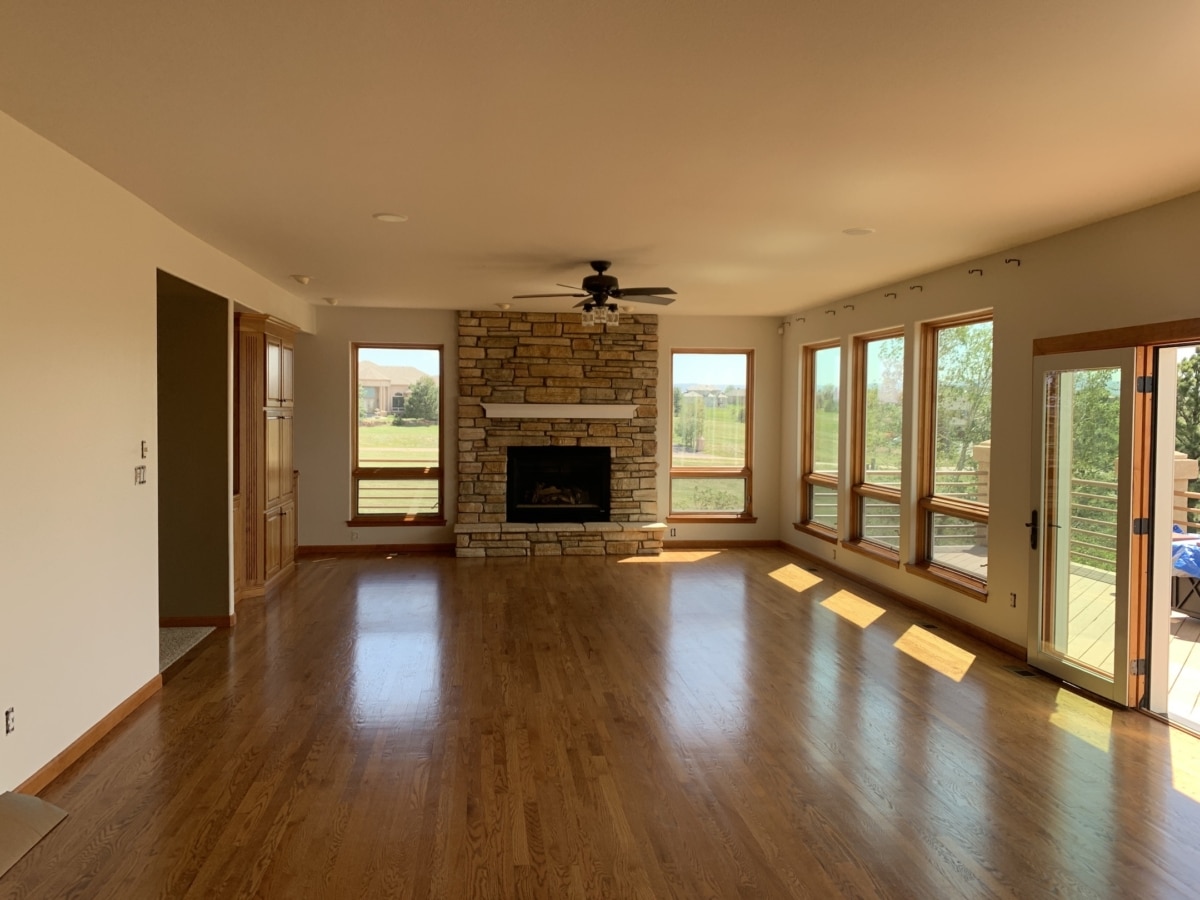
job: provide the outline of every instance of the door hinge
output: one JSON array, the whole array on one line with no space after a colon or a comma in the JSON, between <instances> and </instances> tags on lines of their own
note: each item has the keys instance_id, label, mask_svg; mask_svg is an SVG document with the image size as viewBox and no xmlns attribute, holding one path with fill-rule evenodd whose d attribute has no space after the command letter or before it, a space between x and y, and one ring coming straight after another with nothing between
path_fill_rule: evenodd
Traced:
<instances>
[{"instance_id":1,"label":"door hinge","mask_svg":"<svg viewBox=\"0 0 1200 900\"><path fill-rule=\"evenodd\" d=\"M1146 661L1144 658L1132 660L1130 664L1130 675L1141 676L1146 674Z\"/></svg>"},{"instance_id":2,"label":"door hinge","mask_svg":"<svg viewBox=\"0 0 1200 900\"><path fill-rule=\"evenodd\" d=\"M1146 375L1136 377L1136 389L1138 393L1149 393L1153 392L1155 386L1154 381L1154 376Z\"/></svg>"},{"instance_id":3,"label":"door hinge","mask_svg":"<svg viewBox=\"0 0 1200 900\"><path fill-rule=\"evenodd\" d=\"M1136 518L1133 520L1132 531L1133 535L1145 535L1150 533L1150 518Z\"/></svg>"}]
</instances>

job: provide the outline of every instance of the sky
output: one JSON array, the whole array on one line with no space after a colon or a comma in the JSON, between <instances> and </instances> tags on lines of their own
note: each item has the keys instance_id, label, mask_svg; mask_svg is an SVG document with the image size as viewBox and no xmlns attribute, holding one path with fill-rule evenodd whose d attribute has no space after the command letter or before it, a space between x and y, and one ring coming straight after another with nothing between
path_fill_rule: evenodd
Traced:
<instances>
[{"instance_id":1,"label":"sky","mask_svg":"<svg viewBox=\"0 0 1200 900\"><path fill-rule=\"evenodd\" d=\"M672 385L689 384L697 384L723 388L730 386L742 388L746 386L746 357L743 352L710 354L678 353L672 354L673 371L672 376Z\"/></svg>"},{"instance_id":2,"label":"sky","mask_svg":"<svg viewBox=\"0 0 1200 900\"><path fill-rule=\"evenodd\" d=\"M436 378L439 374L439 351L430 349L359 348L359 358L382 365L395 366L410 366L424 373Z\"/></svg>"}]
</instances>

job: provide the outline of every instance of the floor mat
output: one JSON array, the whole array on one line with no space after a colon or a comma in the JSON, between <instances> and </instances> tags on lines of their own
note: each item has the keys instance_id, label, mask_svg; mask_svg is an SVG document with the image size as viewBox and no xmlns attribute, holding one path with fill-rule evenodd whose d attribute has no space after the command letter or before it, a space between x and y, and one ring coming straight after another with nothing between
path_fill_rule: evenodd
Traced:
<instances>
[{"instance_id":1,"label":"floor mat","mask_svg":"<svg viewBox=\"0 0 1200 900\"><path fill-rule=\"evenodd\" d=\"M8 792L0 795L0 876L5 873L61 821L67 816L65 811L34 796Z\"/></svg>"}]
</instances>

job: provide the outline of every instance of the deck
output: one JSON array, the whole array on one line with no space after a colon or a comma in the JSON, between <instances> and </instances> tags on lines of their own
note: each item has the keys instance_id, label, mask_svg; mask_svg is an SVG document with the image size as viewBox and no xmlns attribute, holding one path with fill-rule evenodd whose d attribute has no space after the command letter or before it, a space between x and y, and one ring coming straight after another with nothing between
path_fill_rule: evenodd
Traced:
<instances>
[{"instance_id":1,"label":"deck","mask_svg":"<svg viewBox=\"0 0 1200 900\"><path fill-rule=\"evenodd\" d=\"M1074 599L1068 624L1067 655L1105 672L1112 672L1114 663L1115 589L1103 573L1092 573L1078 566L1070 577L1070 590ZM1200 730L1200 620L1174 610L1171 614L1168 675L1168 714L1171 719L1185 719Z\"/></svg>"}]
</instances>

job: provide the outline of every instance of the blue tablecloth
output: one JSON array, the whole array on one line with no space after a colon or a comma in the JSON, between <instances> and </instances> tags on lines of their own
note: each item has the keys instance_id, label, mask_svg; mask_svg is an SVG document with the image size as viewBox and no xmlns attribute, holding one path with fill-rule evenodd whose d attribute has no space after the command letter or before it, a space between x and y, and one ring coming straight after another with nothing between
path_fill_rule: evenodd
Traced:
<instances>
[{"instance_id":1,"label":"blue tablecloth","mask_svg":"<svg viewBox=\"0 0 1200 900\"><path fill-rule=\"evenodd\" d=\"M1200 578L1200 539L1185 537L1180 526L1174 526L1175 538L1172 544L1172 562L1175 572L1195 578Z\"/></svg>"}]
</instances>

